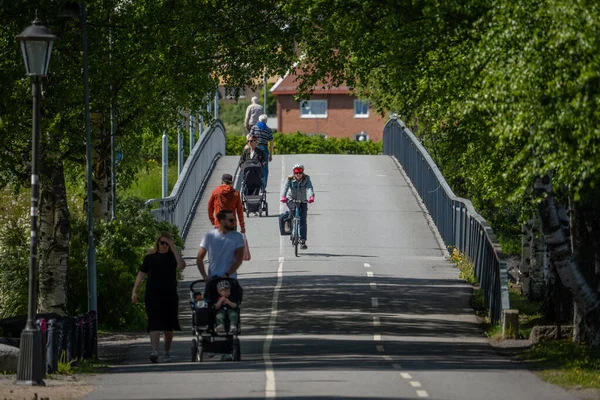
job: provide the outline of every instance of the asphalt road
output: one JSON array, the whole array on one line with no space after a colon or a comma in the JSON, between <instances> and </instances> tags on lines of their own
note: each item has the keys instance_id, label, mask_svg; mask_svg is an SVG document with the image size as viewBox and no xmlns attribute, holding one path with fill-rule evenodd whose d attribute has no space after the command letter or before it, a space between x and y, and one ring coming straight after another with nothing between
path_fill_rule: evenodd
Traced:
<instances>
[{"instance_id":1,"label":"asphalt road","mask_svg":"<svg viewBox=\"0 0 600 400\"><path fill-rule=\"evenodd\" d=\"M469 305L471 287L459 280L457 270L447 261L422 209L392 159L386 156L350 156L295 155L275 157L272 163L268 187L269 217L250 216L246 221L252 260L242 265L239 276L245 295L242 318L242 362L220 361L216 356L202 363L189 363L191 328L186 283L199 277L195 264L195 255L202 236L210 228L206 214L207 195L202 200L188 238L184 255L189 265L181 289L181 320L183 331L177 333L173 351L174 364L149 364L149 339L139 340L130 347L127 361L94 379L95 388L88 399L164 399L181 398L232 399L416 399L420 398L473 400L486 399L573 399L563 390L543 382L520 365L488 345ZM280 210L279 194L283 180L282 171L289 174L295 162L303 163L315 186L316 200L309 210L307 249L296 258L288 238L279 236L277 216ZM237 157L226 157L220 160L211 178L210 187L216 186L222 173L235 171Z\"/></svg>"}]
</instances>

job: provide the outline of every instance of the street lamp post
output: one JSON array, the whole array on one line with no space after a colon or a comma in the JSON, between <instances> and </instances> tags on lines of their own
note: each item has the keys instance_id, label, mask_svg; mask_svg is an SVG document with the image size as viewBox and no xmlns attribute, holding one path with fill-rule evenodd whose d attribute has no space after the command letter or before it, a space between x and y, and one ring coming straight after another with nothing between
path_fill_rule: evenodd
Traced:
<instances>
[{"instance_id":1,"label":"street lamp post","mask_svg":"<svg viewBox=\"0 0 600 400\"><path fill-rule=\"evenodd\" d=\"M57 39L48 29L41 24L36 11L36 17L32 24L16 37L20 43L27 75L32 77L33 116L32 131L31 199L31 223L28 310L27 324L21 334L20 348L17 371L16 383L24 385L44 385L46 370L43 361L43 353L45 346L42 340L42 335L35 322L37 299L37 256L38 236L37 232L38 218L39 182L39 158L40 116L41 78L47 75L53 42Z\"/></svg>"}]
</instances>

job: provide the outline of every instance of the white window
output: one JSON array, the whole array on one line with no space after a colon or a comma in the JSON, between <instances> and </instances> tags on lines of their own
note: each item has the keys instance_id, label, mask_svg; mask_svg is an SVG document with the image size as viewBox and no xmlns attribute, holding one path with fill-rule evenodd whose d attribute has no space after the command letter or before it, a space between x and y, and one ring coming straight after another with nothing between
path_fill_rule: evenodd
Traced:
<instances>
[{"instance_id":1,"label":"white window","mask_svg":"<svg viewBox=\"0 0 600 400\"><path fill-rule=\"evenodd\" d=\"M363 101L356 99L358 100L354 100L354 117L357 118L368 118L369 116L369 107L368 102Z\"/></svg>"},{"instance_id":2,"label":"white window","mask_svg":"<svg viewBox=\"0 0 600 400\"><path fill-rule=\"evenodd\" d=\"M301 118L327 118L327 100L305 100L300 103Z\"/></svg>"}]
</instances>

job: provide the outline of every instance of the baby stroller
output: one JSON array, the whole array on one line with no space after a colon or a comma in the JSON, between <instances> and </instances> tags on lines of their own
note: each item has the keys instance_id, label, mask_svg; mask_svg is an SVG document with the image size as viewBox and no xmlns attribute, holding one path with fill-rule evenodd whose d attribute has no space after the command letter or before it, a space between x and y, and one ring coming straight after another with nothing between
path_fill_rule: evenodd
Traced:
<instances>
[{"instance_id":1,"label":"baby stroller","mask_svg":"<svg viewBox=\"0 0 600 400\"><path fill-rule=\"evenodd\" d=\"M250 213L258 213L261 218L264 213L268 217L268 204L266 200L266 193L263 180L264 168L261 164L255 161L246 161L241 166L243 180L241 194L242 192L242 202L247 218Z\"/></svg>"},{"instance_id":2,"label":"baby stroller","mask_svg":"<svg viewBox=\"0 0 600 400\"><path fill-rule=\"evenodd\" d=\"M217 283L222 280L228 280L231 287L231 295L230 299L238 304L237 312L241 315L241 308L238 306L242 303L243 290L236 279L228 278L217 278L209 280L205 288L203 279L194 281L190 285L190 291L192 315L192 329L194 337L191 346L191 358L192 362L202 362L204 358L204 353L230 354L233 361L241 361L241 353L240 342L238 336L241 332L241 323L238 323L236 334L230 333L229 321L226 320L225 334L217 334L215 330L216 312L214 305L218 298Z\"/></svg>"}]
</instances>

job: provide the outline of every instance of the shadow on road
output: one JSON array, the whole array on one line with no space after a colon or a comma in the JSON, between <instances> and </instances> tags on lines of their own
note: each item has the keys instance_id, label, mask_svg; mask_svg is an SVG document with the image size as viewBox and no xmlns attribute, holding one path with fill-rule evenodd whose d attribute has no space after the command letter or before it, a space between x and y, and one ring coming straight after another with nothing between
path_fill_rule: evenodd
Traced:
<instances>
[{"instance_id":1,"label":"shadow on road","mask_svg":"<svg viewBox=\"0 0 600 400\"><path fill-rule=\"evenodd\" d=\"M277 370L318 368L323 370L348 369L366 370L389 369L391 363L399 363L406 369L415 370L515 369L515 364L501 355L484 340L481 326L475 322L468 302L472 288L459 280L360 277L336 275L284 277L279 296L277 319L270 355ZM263 341L269 323L275 278L244 276L241 280L244 290L244 302L242 306L242 362L222 362L188 363L191 336L191 313L188 301L189 282L180 282L180 321L183 331L177 333L173 352L180 363L166 364L149 364L148 357L149 346L147 342L131 344L124 359L107 361L120 367L108 369L114 373L124 372L167 371L264 370L262 357ZM384 346L386 355L394 361L384 361L375 345ZM381 341L373 341L373 334L381 335ZM377 298L378 307L373 309L373 298ZM379 326L374 326L374 316L378 321ZM369 285L376 282L376 290Z\"/></svg>"}]
</instances>

